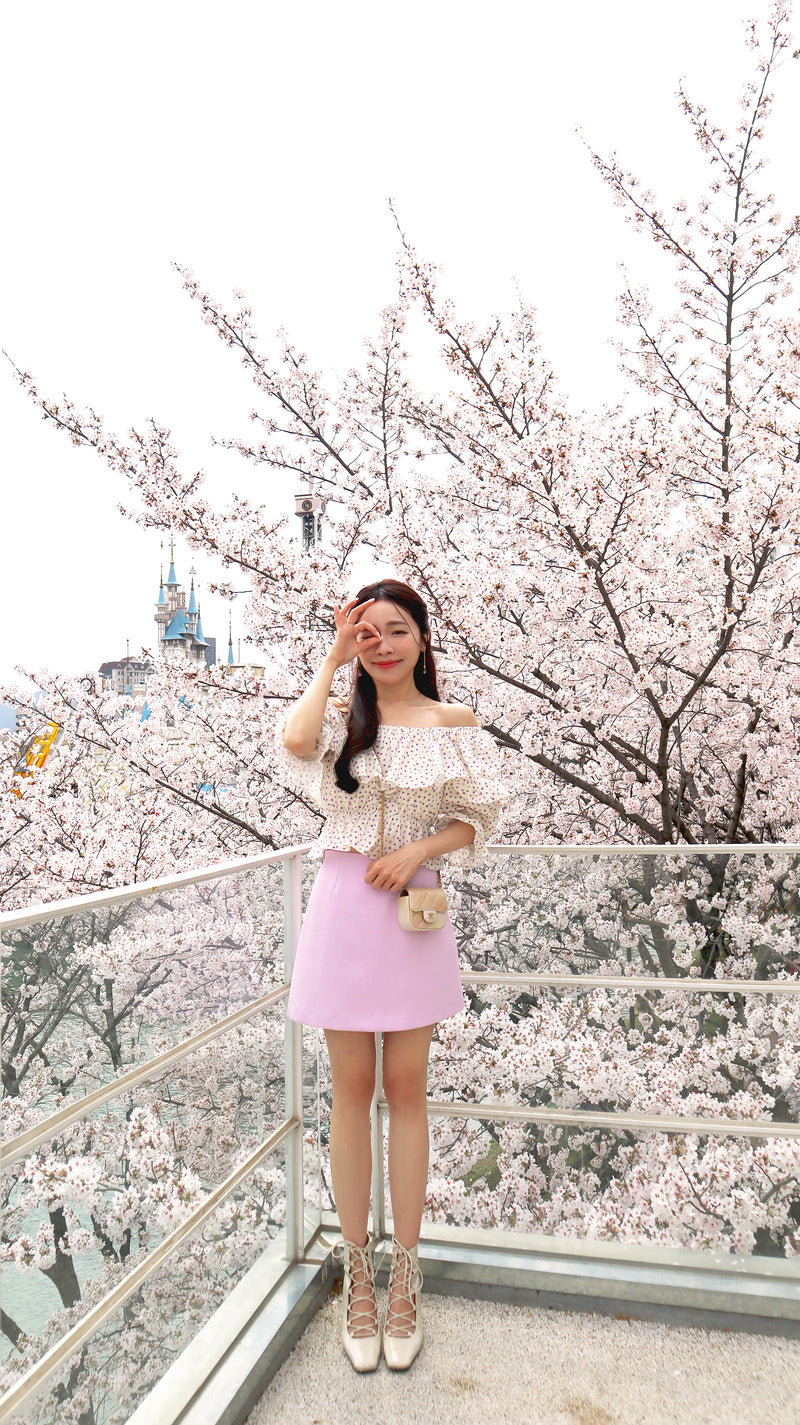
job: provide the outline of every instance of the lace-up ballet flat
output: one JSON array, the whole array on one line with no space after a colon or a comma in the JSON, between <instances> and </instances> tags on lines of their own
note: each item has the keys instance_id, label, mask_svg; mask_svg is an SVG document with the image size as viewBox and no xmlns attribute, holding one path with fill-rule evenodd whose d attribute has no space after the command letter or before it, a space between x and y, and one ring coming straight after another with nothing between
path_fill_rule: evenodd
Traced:
<instances>
[{"instance_id":1,"label":"lace-up ballet flat","mask_svg":"<svg viewBox=\"0 0 800 1425\"><path fill-rule=\"evenodd\" d=\"M408 1250L393 1236L392 1241L393 1255L389 1286L389 1305L382 1338L384 1354L388 1368L395 1370L405 1370L411 1365L423 1344L423 1328L420 1310L419 1296L423 1282L423 1276L418 1264L418 1245Z\"/></svg>"},{"instance_id":2,"label":"lace-up ballet flat","mask_svg":"<svg viewBox=\"0 0 800 1425\"><path fill-rule=\"evenodd\" d=\"M374 1371L378 1365L381 1348L381 1339L375 1294L373 1247L373 1239L370 1235L364 1247L344 1239L335 1244L332 1254L335 1260L339 1251L344 1265L342 1324L342 1337L344 1349L356 1370L360 1372ZM355 1296L354 1288L369 1288L368 1294Z\"/></svg>"}]
</instances>

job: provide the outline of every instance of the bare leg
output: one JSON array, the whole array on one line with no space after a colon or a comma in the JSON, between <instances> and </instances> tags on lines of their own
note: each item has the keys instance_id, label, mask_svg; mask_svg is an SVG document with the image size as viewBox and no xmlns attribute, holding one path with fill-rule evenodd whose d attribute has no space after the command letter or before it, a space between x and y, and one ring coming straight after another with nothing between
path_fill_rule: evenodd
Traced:
<instances>
[{"instance_id":1,"label":"bare leg","mask_svg":"<svg viewBox=\"0 0 800 1425\"><path fill-rule=\"evenodd\" d=\"M333 1030L325 1031L331 1067L333 1086L330 1137L330 1163L335 1202L344 1239L363 1247L367 1243L372 1161L369 1111L375 1087L375 1038L372 1032ZM374 1302L373 1289L365 1281L361 1269L353 1274L352 1300ZM354 1336L371 1334L365 1325L352 1331Z\"/></svg>"},{"instance_id":2,"label":"bare leg","mask_svg":"<svg viewBox=\"0 0 800 1425\"><path fill-rule=\"evenodd\" d=\"M395 1238L404 1246L410 1249L417 1245L426 1196L429 1155L429 1133L426 1101L428 1058L434 1025L410 1030L385 1032L383 1040L383 1084L389 1107L389 1174ZM392 1286L389 1302L390 1309L397 1293ZM413 1325L412 1316L407 1313L406 1318Z\"/></svg>"}]
</instances>

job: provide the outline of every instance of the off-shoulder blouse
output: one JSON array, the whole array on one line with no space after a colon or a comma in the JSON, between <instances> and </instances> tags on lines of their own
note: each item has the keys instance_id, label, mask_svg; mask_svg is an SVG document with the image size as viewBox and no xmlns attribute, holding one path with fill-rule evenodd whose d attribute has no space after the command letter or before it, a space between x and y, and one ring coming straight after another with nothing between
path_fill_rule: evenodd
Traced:
<instances>
[{"instance_id":1,"label":"off-shoulder blouse","mask_svg":"<svg viewBox=\"0 0 800 1425\"><path fill-rule=\"evenodd\" d=\"M360 786L351 794L336 786L334 765L347 739L346 718L329 700L314 753L301 758L283 745L283 730L291 709L287 709L277 724L275 739L278 768L289 786L310 795L328 817L308 856L320 860L325 849L354 849L376 860L380 854L380 792L384 790L384 855L442 829L456 819L475 827L474 842L439 856L428 857L420 864L440 871L447 857L456 866L470 867L485 855L485 846L496 830L501 807L514 793L503 780L501 757L492 735L479 726L402 726L380 723L374 745L351 756L350 769Z\"/></svg>"}]
</instances>

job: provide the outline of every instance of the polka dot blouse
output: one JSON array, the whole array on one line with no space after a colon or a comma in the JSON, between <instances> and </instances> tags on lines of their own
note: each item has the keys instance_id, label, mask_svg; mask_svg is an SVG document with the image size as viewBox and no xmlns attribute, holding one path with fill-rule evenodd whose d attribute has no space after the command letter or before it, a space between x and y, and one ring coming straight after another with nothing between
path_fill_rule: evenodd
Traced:
<instances>
[{"instance_id":1,"label":"polka dot blouse","mask_svg":"<svg viewBox=\"0 0 800 1425\"><path fill-rule=\"evenodd\" d=\"M325 849L356 850L376 860L380 854L380 822L381 788L384 793L384 854L439 831L454 820L466 822L476 830L473 843L445 854L455 866L470 867L485 854L486 843L495 834L501 806L514 795L502 778L502 764L495 741L485 729L476 726L414 727L379 724L375 745L351 756L350 771L360 784L354 793L346 793L335 784L334 764L343 749L347 736L346 718L329 699L314 753L304 758L292 753L283 745L283 731L290 709L279 719L275 739L278 766L288 785L311 796L328 818L308 857L320 860ZM439 871L445 863L445 856L431 856L420 864Z\"/></svg>"}]
</instances>

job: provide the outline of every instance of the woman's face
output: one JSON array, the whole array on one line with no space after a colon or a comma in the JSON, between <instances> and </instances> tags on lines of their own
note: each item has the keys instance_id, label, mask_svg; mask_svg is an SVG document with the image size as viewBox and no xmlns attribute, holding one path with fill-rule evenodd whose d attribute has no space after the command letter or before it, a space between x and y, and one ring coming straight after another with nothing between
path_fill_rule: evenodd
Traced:
<instances>
[{"instance_id":1,"label":"woman's face","mask_svg":"<svg viewBox=\"0 0 800 1425\"><path fill-rule=\"evenodd\" d=\"M380 632L382 638L365 657L359 656L359 662L378 684L402 682L414 669L424 644L422 633L415 619L403 608L385 599L378 599L364 611L362 617Z\"/></svg>"}]
</instances>

